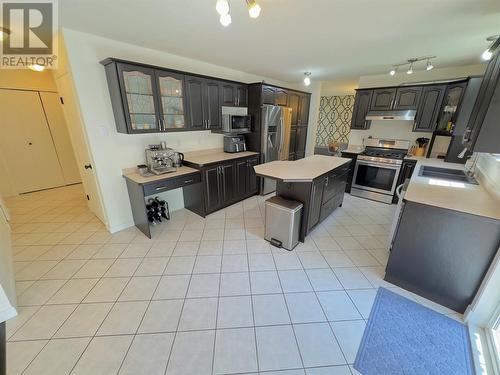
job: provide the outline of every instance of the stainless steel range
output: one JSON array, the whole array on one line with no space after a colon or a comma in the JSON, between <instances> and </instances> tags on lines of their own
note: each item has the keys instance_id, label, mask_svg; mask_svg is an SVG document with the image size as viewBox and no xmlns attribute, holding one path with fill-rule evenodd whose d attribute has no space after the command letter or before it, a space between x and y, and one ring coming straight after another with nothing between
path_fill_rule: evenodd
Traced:
<instances>
[{"instance_id":1,"label":"stainless steel range","mask_svg":"<svg viewBox=\"0 0 500 375\"><path fill-rule=\"evenodd\" d=\"M403 160L407 153L410 146L410 141L390 139L369 138L365 140L365 151L358 155L355 167L353 178L351 193L353 195L371 199L387 203L392 203L392 201Z\"/></svg>"}]
</instances>

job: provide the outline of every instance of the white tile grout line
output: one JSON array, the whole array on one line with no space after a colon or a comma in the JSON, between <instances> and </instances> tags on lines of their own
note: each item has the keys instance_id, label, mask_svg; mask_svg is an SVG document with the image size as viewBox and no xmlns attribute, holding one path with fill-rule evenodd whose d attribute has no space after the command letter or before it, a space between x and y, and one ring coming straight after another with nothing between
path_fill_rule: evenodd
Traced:
<instances>
[{"instance_id":1,"label":"white tile grout line","mask_svg":"<svg viewBox=\"0 0 500 375\"><path fill-rule=\"evenodd\" d=\"M124 288L122 290L119 297L118 298L113 304L113 305L108 312L109 315L109 313L116 304L118 302L122 302L118 300L123 293L127 286L130 282L133 276L134 277L149 277L152 275L135 276L137 269L141 266L139 265L137 266L132 276L130 276L128 281ZM117 260L118 259L130 259L128 258L120 258L121 255L125 249L133 243L135 243L133 238L126 244L127 245L120 255L120 256L116 258L111 258L114 259L114 260L106 270L107 271L98 279L100 280L104 278L108 278L110 277L105 277L106 272L107 272ZM164 276L165 270L168 265L173 257L172 255L171 255L168 260L163 273L161 274L163 275L156 275L160 277L156 286L155 291L157 289L162 277ZM246 254L248 274L250 286L251 289L251 284L249 264L249 253L247 248ZM218 303L219 303L220 296L220 292L221 284L220 286L222 271L222 264L221 267L219 274L219 282ZM75 251L77 247L84 243L79 243L81 244L75 244L76 248L69 254L65 257L59 260L59 262L54 265L54 267ZM194 275L194 268L191 273L190 274L190 279L188 287L185 298L183 300L183 308L184 306L185 301L187 298L187 294L193 273ZM247 228L244 224L243 227L238 229L243 229L245 234L245 245L247 245L247 242L248 238L246 236L247 232ZM303 272L305 272L309 282L310 282L309 276L306 271L309 269L316 269L318 268L302 268ZM144 317L151 302L153 297L150 298L148 305L142 317L141 322ZM142 264L146 258L150 258L151 260L151 257L141 256L142 257L137 257L141 259L140 264ZM274 253L275 254L277 253L275 252L270 251L273 257L273 261L275 265L275 268L277 268L276 265ZM256 202L258 202L256 207L258 207L260 211L263 203L259 201ZM187 218L183 223L183 229L185 229L188 223L188 222ZM243 215L240 216L234 219L243 218L243 222L245 219L244 214L245 210L243 208ZM199 249L197 253L195 256L195 263L199 256L200 257L204 255L199 255ZM82 259L87 261L82 265L82 267L94 258L90 258L92 259ZM317 252L323 256L323 252L318 249L315 249L317 250L312 252ZM161 242L161 241L156 240L151 244L150 249L155 244L153 243ZM100 248L94 252L93 257L98 251L98 250L104 246L104 244L101 244ZM328 265L330 269L334 272L334 276L335 274L334 269L338 267L332 267ZM178 332L178 328L180 321L180 317L182 316L179 316L179 320L175 334ZM224 236L222 243L224 246L224 242L227 241L226 237ZM284 294L281 283L281 279L280 281L280 285L282 290L283 299L284 298ZM252 314L254 317L253 306L253 298L252 301ZM227 219L231 219L233 218L226 217L224 220L225 224ZM329 233L329 237L334 241L335 241L333 237ZM351 267L348 268L355 268L359 269L359 266L355 266ZM56 245L52 245L47 251L48 251L54 247ZM303 267L302 260L298 256L300 263L301 263ZM279 277L279 272L277 271L281 271L283 270L275 270ZM73 276L78 272L77 270L70 279L67 280L73 279ZM23 326L21 324L21 326L17 328L15 332L13 334ZM106 243L112 243L110 242L113 239L109 239ZM174 343L173 341L172 343L171 350L173 349ZM254 333L255 331L255 317L254 319ZM38 256L40 257L47 252L45 252L41 254ZM373 282L369 281L370 285L374 285ZM176 243L183 242L185 241L181 241L177 240ZM43 275L37 280L42 280ZM104 319L98 329L99 329L102 324L106 318L104 318ZM250 295L252 299L253 295L251 291ZM223 254L224 256L224 252L223 251L221 258L221 263ZM51 271L49 269L44 275L49 272ZM347 291L351 289L343 289L347 292ZM140 326L140 323L139 326L136 330L136 334L137 334L137 330ZM30 264L37 260L33 260L35 261L29 262ZM123 361L126 357L126 354L123 358ZM358 309L356 305L354 304L355 308ZM92 234L87 238L89 238L94 234ZM289 311L288 311L290 319L291 319ZM215 342L214 344L214 352L215 350ZM254 272L261 272L259 271L251 271ZM316 295L316 292L313 288L313 290ZM203 231L206 229L205 225ZM165 228L162 230L164 231L167 229ZM25 245L25 247L29 246L31 245ZM50 299L53 295L52 295L48 298ZM347 293L349 297L350 298L351 298L349 294ZM86 222L90 222L92 220L90 220ZM98 231L96 231L92 233L96 233ZM324 269L329 269L325 267L324 267ZM153 292L153 296L154 296L155 292ZM84 305L84 302L80 303ZM66 322L63 322L62 326ZM131 343L132 345L133 341L132 339ZM256 347L256 352L258 353L257 349ZM299 349L299 354L301 355L300 351ZM44 304L43 306L47 305L48 304ZM261 215L261 220L262 218L262 213ZM194 262L193 266L193 268L195 264ZM367 289L365 288L360 288L363 289ZM129 302L133 302L131 301L126 301ZM216 321L217 326L217 322L218 318ZM232 327L235 328L239 328L237 327ZM113 335L108 335L111 336L115 336ZM82 224L82 226L84 225L86 224ZM355 236L351 236L349 237L353 237ZM90 278L88 279L92 279L94 278ZM56 292L54 294L58 292L56 290ZM203 298L205 297L201 297L199 298ZM49 305L53 305L55 304L51 304ZM37 313L35 311L35 313L33 315ZM292 322L292 326L293 328L293 324ZM50 339L54 339L53 337ZM256 341L256 345L257 347L257 343ZM297 342L297 346L298 348L298 344ZM167 361L167 365L168 367L168 363ZM307 253L306 251L303 252ZM321 303L320 306L322 307ZM182 311L181 314L179 315L182 315ZM26 320L29 321L30 319ZM214 363L211 364L214 365ZM198 273L201 274L203 273ZM371 289L373 288L368 288ZM286 303L286 298L285 301ZM319 299L318 302L319 304ZM100 302L103 303L105 302ZM60 304L63 305L65 304ZM288 305L287 308L288 310ZM218 316L218 311L217 314ZM297 323L300 324L302 323Z\"/></svg>"}]
</instances>

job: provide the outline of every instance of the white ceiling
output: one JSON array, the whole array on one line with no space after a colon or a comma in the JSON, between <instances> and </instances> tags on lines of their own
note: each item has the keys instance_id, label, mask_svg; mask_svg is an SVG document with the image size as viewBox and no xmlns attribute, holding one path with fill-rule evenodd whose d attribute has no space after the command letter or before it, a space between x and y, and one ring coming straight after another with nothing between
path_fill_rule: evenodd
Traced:
<instances>
[{"instance_id":1,"label":"white ceiling","mask_svg":"<svg viewBox=\"0 0 500 375\"><path fill-rule=\"evenodd\" d=\"M262 8L261 16L255 20L248 17L244 0L230 0L232 23L227 29L220 25L215 8L215 0L59 0L61 26L209 62L243 71L290 82L300 81L304 71L311 71L315 80L326 80L387 72L392 64L417 56L436 55L435 65L440 67L480 62L479 55L488 45L484 38L500 33L500 0L258 0Z\"/></svg>"}]
</instances>

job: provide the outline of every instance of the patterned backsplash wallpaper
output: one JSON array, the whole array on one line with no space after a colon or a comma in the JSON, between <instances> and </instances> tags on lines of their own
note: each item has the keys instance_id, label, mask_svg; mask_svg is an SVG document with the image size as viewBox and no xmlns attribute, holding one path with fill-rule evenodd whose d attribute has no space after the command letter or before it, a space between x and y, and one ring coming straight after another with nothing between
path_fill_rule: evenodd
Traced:
<instances>
[{"instance_id":1,"label":"patterned backsplash wallpaper","mask_svg":"<svg viewBox=\"0 0 500 375\"><path fill-rule=\"evenodd\" d=\"M347 95L345 96L322 96L320 100L320 106L317 132L316 145L321 146L327 146L329 141L331 140L348 143L349 139L350 127L354 103L354 95Z\"/></svg>"}]
</instances>

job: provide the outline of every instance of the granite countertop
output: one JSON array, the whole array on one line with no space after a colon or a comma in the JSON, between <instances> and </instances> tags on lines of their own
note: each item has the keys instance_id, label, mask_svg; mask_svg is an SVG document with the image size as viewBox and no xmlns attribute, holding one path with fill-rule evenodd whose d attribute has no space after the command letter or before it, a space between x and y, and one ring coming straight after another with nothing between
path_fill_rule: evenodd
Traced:
<instances>
[{"instance_id":1,"label":"granite countertop","mask_svg":"<svg viewBox=\"0 0 500 375\"><path fill-rule=\"evenodd\" d=\"M199 165L200 167L208 164L215 163L223 161L230 160L252 156L260 154L257 152L247 151L235 153L227 153L220 149L208 149L210 150L205 150L186 152L184 154L184 160L193 164Z\"/></svg>"},{"instance_id":2,"label":"granite countertop","mask_svg":"<svg viewBox=\"0 0 500 375\"><path fill-rule=\"evenodd\" d=\"M418 157L412 157L417 163L404 197L406 201L420 203L452 210L495 219L500 220L500 202L487 190L482 186L482 182L479 179L479 185L476 185L427 177L419 176L420 167L426 165L454 169L464 169L464 165L453 163L446 163L442 159Z\"/></svg>"},{"instance_id":3,"label":"granite countertop","mask_svg":"<svg viewBox=\"0 0 500 375\"><path fill-rule=\"evenodd\" d=\"M185 166L181 166L183 167L178 167L176 172L174 172L158 175L154 175L145 177L140 175L136 167L123 169L122 172L123 177L127 178L139 184L144 184L151 183L156 181L169 179L193 173L200 173L200 171L196 169Z\"/></svg>"},{"instance_id":4,"label":"granite countertop","mask_svg":"<svg viewBox=\"0 0 500 375\"><path fill-rule=\"evenodd\" d=\"M316 178L351 161L351 159L339 157L320 155L315 155L294 161L275 161L254 166L255 171L257 175L285 182L311 182Z\"/></svg>"}]
</instances>

